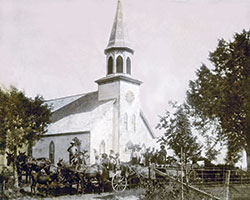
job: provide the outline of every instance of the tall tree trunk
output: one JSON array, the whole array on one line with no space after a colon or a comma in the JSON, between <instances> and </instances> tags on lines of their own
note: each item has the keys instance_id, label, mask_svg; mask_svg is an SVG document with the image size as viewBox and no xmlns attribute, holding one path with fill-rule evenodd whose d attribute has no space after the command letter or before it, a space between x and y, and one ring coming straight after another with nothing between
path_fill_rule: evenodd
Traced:
<instances>
[{"instance_id":1,"label":"tall tree trunk","mask_svg":"<svg viewBox=\"0 0 250 200\"><path fill-rule=\"evenodd\" d=\"M250 171L250 144L246 149L246 156L247 166L247 170Z\"/></svg>"},{"instance_id":2,"label":"tall tree trunk","mask_svg":"<svg viewBox=\"0 0 250 200\"><path fill-rule=\"evenodd\" d=\"M247 145L245 149L246 153L246 157L247 171L250 171L250 141L247 141Z\"/></svg>"},{"instance_id":3,"label":"tall tree trunk","mask_svg":"<svg viewBox=\"0 0 250 200\"><path fill-rule=\"evenodd\" d=\"M17 187L18 187L18 177L16 163L17 165L17 147L14 147L14 153L13 151L14 155L13 165L14 179L14 186Z\"/></svg>"}]
</instances>

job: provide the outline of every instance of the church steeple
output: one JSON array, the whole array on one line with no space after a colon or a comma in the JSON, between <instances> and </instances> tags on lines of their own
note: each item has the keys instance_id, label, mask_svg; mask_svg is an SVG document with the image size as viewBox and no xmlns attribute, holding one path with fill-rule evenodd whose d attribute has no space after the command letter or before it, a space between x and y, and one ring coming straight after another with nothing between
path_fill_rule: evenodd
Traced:
<instances>
[{"instance_id":1,"label":"church steeple","mask_svg":"<svg viewBox=\"0 0 250 200\"><path fill-rule=\"evenodd\" d=\"M122 8L121 2L122 1L118 0L116 14L114 20L112 29L111 33L107 47L104 52L105 52L107 60L107 76L109 75L120 74L124 74L131 75L131 58L134 52L134 51L130 46L128 40L126 27L124 26Z\"/></svg>"},{"instance_id":2,"label":"church steeple","mask_svg":"<svg viewBox=\"0 0 250 200\"><path fill-rule=\"evenodd\" d=\"M127 35L127 31L125 26L124 26L122 9L122 5L120 0L118 0L117 8L116 13L114 20L112 29L108 45L105 51L107 51L111 49L112 48L125 48L128 50L133 52L133 51L130 47Z\"/></svg>"},{"instance_id":3,"label":"church steeple","mask_svg":"<svg viewBox=\"0 0 250 200\"><path fill-rule=\"evenodd\" d=\"M139 95L139 87L142 82L132 77L132 58L134 51L130 46L128 40L126 29L124 25L123 20L121 0L118 0L117 8L115 16L111 33L107 47L104 52L106 56L106 76L95 81L98 85L98 100L100 101L104 100L117 99L119 100L119 104L121 100L127 99L130 103L130 96L132 100L135 95L129 95L132 93L136 94L137 98ZM129 93L125 98L124 93ZM131 92L127 92L128 88L130 88Z\"/></svg>"}]
</instances>

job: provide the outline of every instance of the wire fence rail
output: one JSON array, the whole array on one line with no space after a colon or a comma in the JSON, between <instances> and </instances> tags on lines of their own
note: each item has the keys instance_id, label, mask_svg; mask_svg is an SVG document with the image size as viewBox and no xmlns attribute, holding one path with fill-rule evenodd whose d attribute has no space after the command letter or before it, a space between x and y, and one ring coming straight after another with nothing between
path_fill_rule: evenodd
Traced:
<instances>
[{"instance_id":1,"label":"wire fence rail","mask_svg":"<svg viewBox=\"0 0 250 200\"><path fill-rule=\"evenodd\" d=\"M168 174L163 172L158 169L155 168L154 170L156 173L157 174L164 177L176 182L179 184L180 184L198 193L203 195L204 196L208 198L206 199L217 200L222 200L222 199L206 192L206 191L201 190L191 185L190 185L187 183L182 182Z\"/></svg>"},{"instance_id":2,"label":"wire fence rail","mask_svg":"<svg viewBox=\"0 0 250 200\"><path fill-rule=\"evenodd\" d=\"M195 184L212 184L214 185L225 184L225 181L227 177L227 171L230 171L230 175L229 184L249 184L250 182L250 174L246 172L239 170L216 169L217 168L207 168L203 169L197 169L191 170L188 174L189 182Z\"/></svg>"},{"instance_id":3,"label":"wire fence rail","mask_svg":"<svg viewBox=\"0 0 250 200\"><path fill-rule=\"evenodd\" d=\"M225 167L207 167L192 169L185 169L185 167L182 171L181 167L177 166L176 167L165 165L156 165L156 168L163 172L165 172L173 177L179 177L183 176L184 178L183 182L187 181L186 182L194 184L204 184L211 185L209 184L216 185L221 185L225 184L226 177L227 175L227 171L230 171L230 175L229 184L239 184L243 185L246 184L250 184L250 173L239 169L233 169Z\"/></svg>"}]
</instances>

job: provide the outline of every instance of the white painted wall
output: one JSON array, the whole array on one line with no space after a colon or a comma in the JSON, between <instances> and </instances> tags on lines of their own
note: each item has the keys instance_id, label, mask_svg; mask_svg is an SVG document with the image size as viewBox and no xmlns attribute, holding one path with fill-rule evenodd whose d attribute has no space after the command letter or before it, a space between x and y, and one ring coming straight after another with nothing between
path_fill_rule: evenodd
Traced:
<instances>
[{"instance_id":1,"label":"white painted wall","mask_svg":"<svg viewBox=\"0 0 250 200\"><path fill-rule=\"evenodd\" d=\"M109 107L109 108L102 117L102 119L98 121L98 122L94 128L91 132L90 146L91 150L90 155L90 162L93 163L94 163L94 149L96 149L99 154L100 152L100 145L103 140L105 143L105 153L109 153L109 150L112 149L113 143L112 145L113 129L113 105Z\"/></svg>"},{"instance_id":2,"label":"white painted wall","mask_svg":"<svg viewBox=\"0 0 250 200\"><path fill-rule=\"evenodd\" d=\"M98 99L99 101L111 99L116 98L118 98L119 92L119 83L118 81L114 81L116 82L107 83L99 85L98 86Z\"/></svg>"},{"instance_id":3,"label":"white painted wall","mask_svg":"<svg viewBox=\"0 0 250 200\"><path fill-rule=\"evenodd\" d=\"M54 136L44 137L39 140L33 148L32 150L33 152L33 156L37 158L42 157L50 158L49 157L49 146L51 141L53 141L55 145L55 164L58 162L59 158L63 158L64 161L69 162L69 154L67 150L70 145L70 143L74 137L77 137L81 142L81 149L84 149L90 151L90 133L85 133L87 132L81 133L78 132L78 133L68 135Z\"/></svg>"},{"instance_id":4,"label":"white painted wall","mask_svg":"<svg viewBox=\"0 0 250 200\"><path fill-rule=\"evenodd\" d=\"M120 96L119 100L120 108L120 115L119 122L121 126L120 127L120 149L121 159L125 161L129 161L130 160L131 152L127 151L127 153L125 150L128 142L132 142L133 144L137 144L141 145L144 144L148 147L150 146L153 147L157 146L155 141L151 135L140 115L141 106L140 101L140 90L139 92L140 87L139 85L124 81L120 81ZM134 95L134 100L131 102L127 101L127 96L128 92L132 92ZM128 116L128 130L125 129L124 124L124 118L126 112ZM132 121L133 119L133 115L135 115L135 131L134 129L134 125Z\"/></svg>"}]
</instances>

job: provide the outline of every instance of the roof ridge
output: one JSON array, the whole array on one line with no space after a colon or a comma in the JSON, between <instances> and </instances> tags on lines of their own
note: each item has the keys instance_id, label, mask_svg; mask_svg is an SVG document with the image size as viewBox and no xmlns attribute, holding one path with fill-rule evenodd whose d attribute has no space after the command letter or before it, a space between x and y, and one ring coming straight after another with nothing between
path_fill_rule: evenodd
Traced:
<instances>
[{"instance_id":1,"label":"roof ridge","mask_svg":"<svg viewBox=\"0 0 250 200\"><path fill-rule=\"evenodd\" d=\"M142 119L144 122L147 128L151 135L155 140L156 136L153 131L147 119L146 118L146 117L141 109L140 110L140 115L142 118Z\"/></svg>"},{"instance_id":2,"label":"roof ridge","mask_svg":"<svg viewBox=\"0 0 250 200\"><path fill-rule=\"evenodd\" d=\"M81 93L79 94L72 95L61 97L56 98L45 100L44 101L44 102L55 101L53 100L58 100L66 98L74 97L82 95L85 95L89 93ZM88 92L91 93L93 92Z\"/></svg>"}]
</instances>

